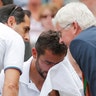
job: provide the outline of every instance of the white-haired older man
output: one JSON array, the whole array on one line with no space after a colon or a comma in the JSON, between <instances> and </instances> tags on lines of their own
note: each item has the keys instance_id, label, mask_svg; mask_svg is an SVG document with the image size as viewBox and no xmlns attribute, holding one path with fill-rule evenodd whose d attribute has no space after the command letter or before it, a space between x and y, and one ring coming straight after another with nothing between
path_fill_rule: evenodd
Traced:
<instances>
[{"instance_id":1,"label":"white-haired older man","mask_svg":"<svg viewBox=\"0 0 96 96\"><path fill-rule=\"evenodd\" d=\"M85 77L89 85L89 88L91 92L91 96L96 96L96 20L94 16L90 10L89 10L85 4L78 2L73 2L66 5L58 11L54 19L53 20L53 24L56 26L57 30L60 30L60 34L61 38L60 39L60 43L66 43L66 44L70 49L70 51L73 57L76 61L81 69L84 75L84 79Z\"/></svg>"}]
</instances>

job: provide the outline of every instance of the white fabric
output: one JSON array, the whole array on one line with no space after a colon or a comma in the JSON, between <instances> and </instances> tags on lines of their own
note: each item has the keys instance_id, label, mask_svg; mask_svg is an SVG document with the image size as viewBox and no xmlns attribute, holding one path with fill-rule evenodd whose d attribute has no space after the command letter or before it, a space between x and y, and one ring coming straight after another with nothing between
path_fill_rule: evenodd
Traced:
<instances>
[{"instance_id":1,"label":"white fabric","mask_svg":"<svg viewBox=\"0 0 96 96\"><path fill-rule=\"evenodd\" d=\"M53 68L49 71L48 76L46 80L42 89L41 94L40 93L40 92L32 81L30 81L29 74L29 73L31 62L33 58L32 56L28 61L25 62L23 68L23 72L20 78L19 87L19 95L17 96L48 96L48 93L53 89L59 90L60 92L60 96L84 96L82 95L81 94L83 89L82 84L78 76L75 72L73 68L69 63L69 61L66 61L66 60L61 63L62 64L57 64L56 66L52 67ZM0 75L0 92L2 92L2 86L4 78L4 73L3 71Z\"/></svg>"},{"instance_id":2,"label":"white fabric","mask_svg":"<svg viewBox=\"0 0 96 96\"><path fill-rule=\"evenodd\" d=\"M30 35L30 39L31 47L34 47L37 40L39 36L42 32L44 29L40 21L36 21L35 19L31 17L30 31L29 33Z\"/></svg>"},{"instance_id":3,"label":"white fabric","mask_svg":"<svg viewBox=\"0 0 96 96\"><path fill-rule=\"evenodd\" d=\"M48 73L47 77L45 81L41 91L40 96L48 96L48 95L51 91L52 89L60 91L59 92L60 96L83 96L83 86L81 81L79 77L75 71L67 58L65 58L64 61L59 64L58 64L50 69Z\"/></svg>"},{"instance_id":4,"label":"white fabric","mask_svg":"<svg viewBox=\"0 0 96 96\"><path fill-rule=\"evenodd\" d=\"M21 76L20 75L19 86L19 95L17 96L39 96L40 92L32 81L30 81L29 74L31 62L33 58L32 56L28 61L25 62L23 68L23 72ZM2 70L2 73L0 75L0 92L2 92L2 85L4 81L4 73ZM1 96L1 93L0 95Z\"/></svg>"},{"instance_id":5,"label":"white fabric","mask_svg":"<svg viewBox=\"0 0 96 96\"><path fill-rule=\"evenodd\" d=\"M5 25L1 23L0 24L0 69L4 68L4 69L12 67L10 68L16 68L20 70L21 72L22 68L22 65L24 61L24 55L25 47L22 37L16 32L12 29Z\"/></svg>"}]
</instances>

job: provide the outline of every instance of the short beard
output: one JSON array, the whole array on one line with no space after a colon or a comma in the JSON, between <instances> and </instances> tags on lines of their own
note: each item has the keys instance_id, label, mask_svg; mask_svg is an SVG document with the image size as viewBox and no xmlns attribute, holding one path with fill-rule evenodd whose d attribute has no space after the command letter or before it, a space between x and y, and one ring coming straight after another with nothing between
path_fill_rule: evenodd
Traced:
<instances>
[{"instance_id":1,"label":"short beard","mask_svg":"<svg viewBox=\"0 0 96 96\"><path fill-rule=\"evenodd\" d=\"M37 71L43 79L46 79L45 75L44 77L39 66L38 61L37 63L38 59L35 64L35 66L37 70Z\"/></svg>"}]
</instances>

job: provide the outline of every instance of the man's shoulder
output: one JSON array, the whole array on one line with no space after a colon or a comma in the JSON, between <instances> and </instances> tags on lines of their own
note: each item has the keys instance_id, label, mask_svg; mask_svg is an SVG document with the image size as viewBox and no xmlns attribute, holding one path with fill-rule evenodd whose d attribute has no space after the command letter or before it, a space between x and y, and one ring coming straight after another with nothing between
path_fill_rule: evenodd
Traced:
<instances>
[{"instance_id":1,"label":"man's shoulder","mask_svg":"<svg viewBox=\"0 0 96 96\"><path fill-rule=\"evenodd\" d=\"M80 32L80 34L73 40L79 40L77 39L82 40L87 40L85 41L96 39L96 26L92 26Z\"/></svg>"},{"instance_id":2,"label":"man's shoulder","mask_svg":"<svg viewBox=\"0 0 96 96\"><path fill-rule=\"evenodd\" d=\"M0 23L0 38L2 38L4 40L9 40L7 41L14 40L16 39L17 40L20 39L18 40L22 39L23 40L21 36L14 30L6 25L2 23Z\"/></svg>"}]
</instances>

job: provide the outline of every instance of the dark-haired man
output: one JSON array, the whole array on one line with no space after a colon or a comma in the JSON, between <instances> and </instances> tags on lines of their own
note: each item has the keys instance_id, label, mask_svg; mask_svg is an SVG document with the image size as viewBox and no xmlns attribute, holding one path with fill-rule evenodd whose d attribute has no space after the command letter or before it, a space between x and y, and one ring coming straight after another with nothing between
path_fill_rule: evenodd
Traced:
<instances>
[{"instance_id":1,"label":"dark-haired man","mask_svg":"<svg viewBox=\"0 0 96 96\"><path fill-rule=\"evenodd\" d=\"M17 5L10 4L5 6L4 6L0 8L0 67L1 69L4 68L5 77L4 82L3 91L3 95L1 96L18 96L18 85L19 77L22 72L22 66L24 59L24 53L25 47L23 39L26 41L30 40L29 39L29 34L28 34L30 27L30 12L26 10L24 10L20 7L15 6Z\"/></svg>"}]
</instances>

